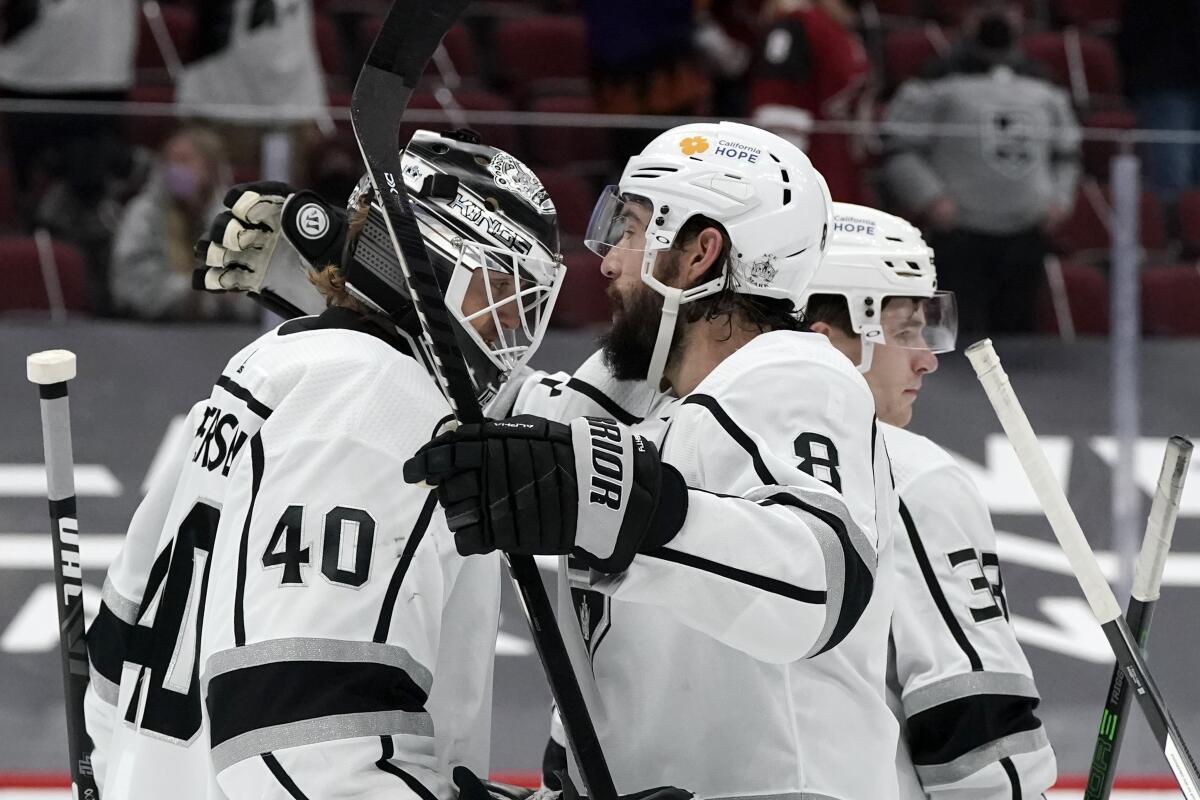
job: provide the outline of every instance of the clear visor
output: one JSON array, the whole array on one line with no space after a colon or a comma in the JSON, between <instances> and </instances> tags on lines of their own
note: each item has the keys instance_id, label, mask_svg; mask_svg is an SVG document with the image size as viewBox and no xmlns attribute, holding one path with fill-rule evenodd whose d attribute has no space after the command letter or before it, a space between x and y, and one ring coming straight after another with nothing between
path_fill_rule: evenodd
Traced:
<instances>
[{"instance_id":1,"label":"clear visor","mask_svg":"<svg viewBox=\"0 0 1200 800\"><path fill-rule=\"evenodd\" d=\"M561 262L540 256L524 256L506 249L469 241L457 240L458 253L446 295L447 308L495 365L506 372L512 372L531 356L544 335L565 270Z\"/></svg>"},{"instance_id":2,"label":"clear visor","mask_svg":"<svg viewBox=\"0 0 1200 800\"><path fill-rule=\"evenodd\" d=\"M901 348L927 350L935 354L951 352L955 349L958 324L957 306L954 293L946 291L938 291L930 298L910 297L890 297L885 300L879 321L883 332L883 344Z\"/></svg>"},{"instance_id":3,"label":"clear visor","mask_svg":"<svg viewBox=\"0 0 1200 800\"><path fill-rule=\"evenodd\" d=\"M652 199L641 195L619 192L617 186L609 185L602 192L593 211L584 239L585 245L597 255L604 257L614 248L644 252L647 248L646 234L654 206ZM670 242L659 242L655 247L665 247Z\"/></svg>"}]
</instances>

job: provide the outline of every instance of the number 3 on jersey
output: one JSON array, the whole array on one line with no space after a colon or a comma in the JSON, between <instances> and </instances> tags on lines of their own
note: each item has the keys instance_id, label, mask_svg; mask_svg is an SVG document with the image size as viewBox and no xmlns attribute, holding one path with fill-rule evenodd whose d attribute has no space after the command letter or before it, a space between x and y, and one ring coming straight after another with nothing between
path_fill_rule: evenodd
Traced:
<instances>
[{"instance_id":1,"label":"number 3 on jersey","mask_svg":"<svg viewBox=\"0 0 1200 800\"><path fill-rule=\"evenodd\" d=\"M376 524L372 516L364 510L337 505L325 515L321 553L321 571L323 576L332 583L355 588L362 586L368 579ZM263 568L282 567L280 586L305 584L302 568L311 564L311 549L303 540L304 505L291 505L283 513L276 525L262 557Z\"/></svg>"},{"instance_id":2,"label":"number 3 on jersey","mask_svg":"<svg viewBox=\"0 0 1200 800\"><path fill-rule=\"evenodd\" d=\"M794 452L801 460L798 466L801 470L830 485L837 491L841 491L841 479L837 468L839 464L837 450L830 438L820 434L808 432L800 435L794 440Z\"/></svg>"}]
</instances>

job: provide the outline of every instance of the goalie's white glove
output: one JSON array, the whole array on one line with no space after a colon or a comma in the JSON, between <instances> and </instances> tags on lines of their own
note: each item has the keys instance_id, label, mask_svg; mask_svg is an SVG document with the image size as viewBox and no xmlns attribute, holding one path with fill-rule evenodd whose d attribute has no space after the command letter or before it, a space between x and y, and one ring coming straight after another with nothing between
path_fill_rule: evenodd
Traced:
<instances>
[{"instance_id":1,"label":"goalie's white glove","mask_svg":"<svg viewBox=\"0 0 1200 800\"><path fill-rule=\"evenodd\" d=\"M194 272L193 289L213 292L245 292L284 318L320 313L325 308L325 301L307 279L308 273L327 264L340 262L345 239L346 213L309 191L297 192L285 182L256 182L234 186L223 199L227 209L215 218L208 233L196 243L195 253L204 263Z\"/></svg>"}]
</instances>

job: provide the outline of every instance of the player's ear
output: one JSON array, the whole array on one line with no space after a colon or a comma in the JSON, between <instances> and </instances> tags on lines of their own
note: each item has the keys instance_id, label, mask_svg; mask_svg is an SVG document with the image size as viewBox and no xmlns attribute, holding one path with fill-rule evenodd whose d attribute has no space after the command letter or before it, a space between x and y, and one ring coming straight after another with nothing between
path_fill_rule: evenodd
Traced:
<instances>
[{"instance_id":1,"label":"player's ear","mask_svg":"<svg viewBox=\"0 0 1200 800\"><path fill-rule=\"evenodd\" d=\"M832 327L827 323L822 321L818 321L813 323L808 327L811 332L822 334L828 338L832 338Z\"/></svg>"},{"instance_id":2,"label":"player's ear","mask_svg":"<svg viewBox=\"0 0 1200 800\"><path fill-rule=\"evenodd\" d=\"M716 227L705 227L696 237L687 249L683 265L684 286L691 286L698 282L720 257L724 242L724 235Z\"/></svg>"}]
</instances>

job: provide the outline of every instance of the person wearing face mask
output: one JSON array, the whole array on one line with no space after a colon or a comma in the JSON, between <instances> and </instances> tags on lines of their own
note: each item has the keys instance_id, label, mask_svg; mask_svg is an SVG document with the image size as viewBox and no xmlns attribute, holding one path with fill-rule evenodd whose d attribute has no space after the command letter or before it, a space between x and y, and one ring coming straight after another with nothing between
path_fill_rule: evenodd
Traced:
<instances>
[{"instance_id":1,"label":"person wearing face mask","mask_svg":"<svg viewBox=\"0 0 1200 800\"><path fill-rule=\"evenodd\" d=\"M141 192L128 203L114 239L110 276L112 294L117 307L134 318L149 320L253 320L257 313L253 306L220 296L192 291L193 243L206 229L208 223L220 209L222 196L229 181L230 170L221 140L213 132L197 127L186 127L173 134L163 147L160 165Z\"/></svg>"},{"instance_id":2,"label":"person wearing face mask","mask_svg":"<svg viewBox=\"0 0 1200 800\"><path fill-rule=\"evenodd\" d=\"M964 20L960 44L945 58L930 65L921 76L903 84L888 107L884 121L905 126L902 131L886 134L881 186L904 214L920 221L938 257L941 285L957 294L963 333L1031 332L1034 328L1034 297L1041 280L1048 233L1070 213L1079 174L1079 128L1065 92L1041 77L1022 56L1019 47L1021 16L1017 3L988 1L976 6ZM941 133L937 125L957 126L956 132Z\"/></svg>"},{"instance_id":3,"label":"person wearing face mask","mask_svg":"<svg viewBox=\"0 0 1200 800\"><path fill-rule=\"evenodd\" d=\"M969 798L992 800L1041 797L1056 779L1056 759L1042 723L1034 713L1040 700L1031 670L1010 623L995 535L984 500L963 468L935 442L907 430L922 383L938 368L938 354L954 350L957 318L953 293L939 289L932 253L915 227L898 217L858 205L834 204L834 232L829 252L806 290L804 318L808 329L822 334L856 365L870 387L899 497L901 523L896 538L896 604L891 624L887 699L902 727L896 759L902 800Z\"/></svg>"}]
</instances>

